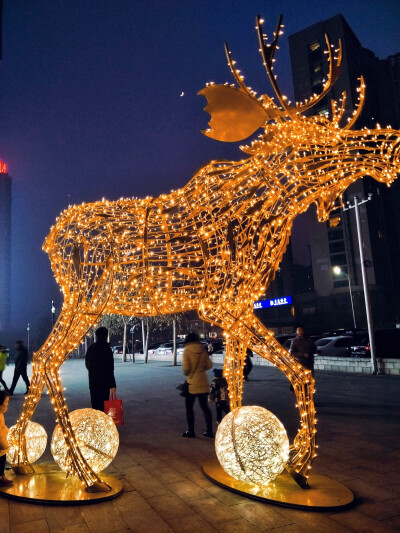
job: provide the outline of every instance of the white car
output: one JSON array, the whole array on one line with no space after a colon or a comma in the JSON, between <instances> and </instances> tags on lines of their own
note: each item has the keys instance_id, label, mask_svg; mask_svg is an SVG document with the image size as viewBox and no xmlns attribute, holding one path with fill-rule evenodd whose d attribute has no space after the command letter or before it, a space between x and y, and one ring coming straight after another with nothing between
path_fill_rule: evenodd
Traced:
<instances>
[{"instance_id":1,"label":"white car","mask_svg":"<svg viewBox=\"0 0 400 533\"><path fill-rule=\"evenodd\" d=\"M322 338L315 342L316 348L316 355L321 356L348 357L350 356L350 348L353 342L354 345L354 336L334 336Z\"/></svg>"},{"instance_id":2,"label":"white car","mask_svg":"<svg viewBox=\"0 0 400 533\"><path fill-rule=\"evenodd\" d=\"M149 355L153 355L151 354L163 356L172 355L173 353L173 343L163 343L157 348L153 350L149 350ZM184 348L182 344L177 344L177 355L178 355L182 356Z\"/></svg>"}]
</instances>

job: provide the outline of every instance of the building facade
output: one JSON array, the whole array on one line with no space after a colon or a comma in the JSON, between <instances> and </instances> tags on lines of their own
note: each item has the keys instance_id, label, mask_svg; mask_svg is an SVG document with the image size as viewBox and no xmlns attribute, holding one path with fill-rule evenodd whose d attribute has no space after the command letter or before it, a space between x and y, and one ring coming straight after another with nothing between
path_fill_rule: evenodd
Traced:
<instances>
[{"instance_id":1,"label":"building facade","mask_svg":"<svg viewBox=\"0 0 400 533\"><path fill-rule=\"evenodd\" d=\"M7 165L0 160L0 333L5 332L10 326L11 304L11 202L12 198L11 189L11 178L7 172Z\"/></svg>"},{"instance_id":2,"label":"building facade","mask_svg":"<svg viewBox=\"0 0 400 533\"><path fill-rule=\"evenodd\" d=\"M366 97L364 107L354 129L388 125L400 129L400 53L381 60L363 47L342 15L338 15L325 21L317 23L289 37L289 42L295 98L298 102L303 101L314 93L321 93L327 74L328 66L325 53L325 33L336 46L340 39L342 43L343 57L340 76L329 94L311 110L312 114L318 113L330 117L332 100L340 101L342 93L346 92L346 113L349 118L357 106L359 79L363 74L366 84ZM297 300L296 313L297 322L313 323L313 328L322 331L342 327L352 327L354 323L350 295L353 301L357 327L366 327L366 319L359 250L354 209L344 211L338 204L338 209L332 212L327 223L318 223L315 213L310 212L308 217L312 274L315 292L302 303L300 295ZM345 193L343 199L353 205L355 195L360 200L371 196L371 200L360 206L362 237L375 327L391 326L400 321L400 279L398 275L400 264L400 217L398 208L400 197L400 183L395 182L390 189L368 177L353 184ZM344 274L336 276L333 272L333 266L339 266Z\"/></svg>"}]
</instances>

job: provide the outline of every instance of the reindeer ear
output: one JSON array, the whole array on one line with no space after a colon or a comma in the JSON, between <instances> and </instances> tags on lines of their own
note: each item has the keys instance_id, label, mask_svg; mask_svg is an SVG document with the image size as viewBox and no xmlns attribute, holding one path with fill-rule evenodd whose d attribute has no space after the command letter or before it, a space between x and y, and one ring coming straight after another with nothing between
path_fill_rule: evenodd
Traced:
<instances>
[{"instance_id":1,"label":"reindeer ear","mask_svg":"<svg viewBox=\"0 0 400 533\"><path fill-rule=\"evenodd\" d=\"M264 124L268 120L272 118L256 98L253 98L241 90L231 86L225 85L210 85L197 93L206 97L208 102L204 110L210 114L211 118L209 124L210 130L202 130L205 135L216 140L227 142L235 142L240 141L248 137Z\"/></svg>"}]
</instances>

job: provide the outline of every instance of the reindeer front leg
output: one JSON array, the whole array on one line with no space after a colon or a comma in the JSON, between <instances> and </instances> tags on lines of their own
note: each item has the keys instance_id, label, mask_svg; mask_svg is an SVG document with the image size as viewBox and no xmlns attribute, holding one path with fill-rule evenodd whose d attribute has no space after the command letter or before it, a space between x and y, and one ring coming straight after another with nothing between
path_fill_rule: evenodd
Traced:
<instances>
[{"instance_id":1,"label":"reindeer front leg","mask_svg":"<svg viewBox=\"0 0 400 533\"><path fill-rule=\"evenodd\" d=\"M46 372L46 383L56 414L58 423L62 429L65 443L68 448L67 457L67 461L69 462L67 474L78 476L82 483L84 483L88 492L106 492L110 490L110 486L103 482L87 463L81 452L73 431L69 416L67 407L62 390L62 386L59 374L59 369L51 366Z\"/></svg>"},{"instance_id":2,"label":"reindeer front leg","mask_svg":"<svg viewBox=\"0 0 400 533\"><path fill-rule=\"evenodd\" d=\"M215 307L201 316L206 320L220 324L227 336L227 352L225 357L224 374L228 382L231 407L233 409L241 406L243 379L243 369L246 346L278 367L286 376L293 386L297 401L297 405L300 415L301 427L293 442L287 469L298 484L305 489L308 485L308 473L315 455L315 412L313 396L314 392L314 380L310 371L303 368L276 340L273 335L254 315L251 311L233 314L225 304L224 308Z\"/></svg>"},{"instance_id":3,"label":"reindeer front leg","mask_svg":"<svg viewBox=\"0 0 400 533\"><path fill-rule=\"evenodd\" d=\"M243 369L246 351L246 346L233 336L226 339L226 347L224 363L224 369L223 373L228 382L228 386L230 403L230 409L233 410L242 406L243 383Z\"/></svg>"},{"instance_id":4,"label":"reindeer front leg","mask_svg":"<svg viewBox=\"0 0 400 533\"><path fill-rule=\"evenodd\" d=\"M14 471L18 474L28 474L34 471L27 458L25 435L26 427L34 412L43 391L44 384L46 385L52 403L56 411L57 421L63 429L64 437L69 450L70 462L70 473L78 475L81 480L89 490L110 490L87 464L81 453L74 437L68 414L68 411L62 391L62 387L59 375L59 369L70 353L79 343L86 331L96 323L99 315L82 313L77 309L69 309L64 307L46 343L34 355L32 363L33 372L30 389L23 406L22 413L17 423L15 434L17 445L12 464Z\"/></svg>"}]
</instances>

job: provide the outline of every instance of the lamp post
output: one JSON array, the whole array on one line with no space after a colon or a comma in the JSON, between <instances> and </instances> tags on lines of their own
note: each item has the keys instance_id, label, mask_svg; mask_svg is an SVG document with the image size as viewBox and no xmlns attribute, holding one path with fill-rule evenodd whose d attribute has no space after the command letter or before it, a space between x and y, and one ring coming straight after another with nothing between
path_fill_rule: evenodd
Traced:
<instances>
[{"instance_id":1,"label":"lamp post","mask_svg":"<svg viewBox=\"0 0 400 533\"><path fill-rule=\"evenodd\" d=\"M28 353L29 355L30 345L30 325L28 322L27 329L27 345Z\"/></svg>"},{"instance_id":2,"label":"lamp post","mask_svg":"<svg viewBox=\"0 0 400 533\"><path fill-rule=\"evenodd\" d=\"M52 300L51 312L52 314L52 327L54 326L55 312L56 310L54 305L54 301Z\"/></svg>"},{"instance_id":3,"label":"lamp post","mask_svg":"<svg viewBox=\"0 0 400 533\"><path fill-rule=\"evenodd\" d=\"M351 284L350 276L345 272L338 266L334 266L333 269L334 274L338 275L342 274L346 277L348 281L350 297L353 317L354 328L356 331L357 326L356 325L356 321L354 308L352 291Z\"/></svg>"},{"instance_id":4,"label":"lamp post","mask_svg":"<svg viewBox=\"0 0 400 533\"><path fill-rule=\"evenodd\" d=\"M365 258L361 229L361 224L359 210L359 206L371 200L373 194L369 194L367 198L360 201L357 196L354 196L354 202L353 206L348 200L347 205L343 210L355 209L358 241L363 285L367 320L368 330L370 346L372 373L376 375L378 372L373 326L373 322L371 308L367 275L366 270L366 264L367 262Z\"/></svg>"},{"instance_id":5,"label":"lamp post","mask_svg":"<svg viewBox=\"0 0 400 533\"><path fill-rule=\"evenodd\" d=\"M134 340L134 322L132 319L130 330L131 336L132 358L132 362L135 362L135 357Z\"/></svg>"}]
</instances>

